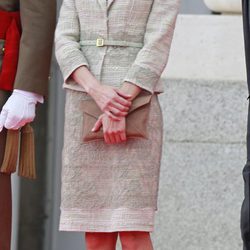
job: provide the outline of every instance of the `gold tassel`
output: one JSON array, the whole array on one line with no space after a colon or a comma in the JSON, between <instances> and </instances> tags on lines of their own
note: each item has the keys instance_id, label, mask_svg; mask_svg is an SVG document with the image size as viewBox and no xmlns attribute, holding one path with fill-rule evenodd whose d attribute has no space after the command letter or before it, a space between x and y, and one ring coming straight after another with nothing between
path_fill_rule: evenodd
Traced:
<instances>
[{"instance_id":1,"label":"gold tassel","mask_svg":"<svg viewBox=\"0 0 250 250\"><path fill-rule=\"evenodd\" d=\"M19 168L18 175L22 177L28 178L31 179L36 179L35 158L35 150L34 133L33 129L30 124L27 124L21 128L21 142L20 149Z\"/></svg>"},{"instance_id":2,"label":"gold tassel","mask_svg":"<svg viewBox=\"0 0 250 250\"><path fill-rule=\"evenodd\" d=\"M5 150L3 162L1 166L0 171L2 173L8 173L8 174L16 172L17 162L18 158L19 144L19 130L8 130L7 133Z\"/></svg>"}]
</instances>

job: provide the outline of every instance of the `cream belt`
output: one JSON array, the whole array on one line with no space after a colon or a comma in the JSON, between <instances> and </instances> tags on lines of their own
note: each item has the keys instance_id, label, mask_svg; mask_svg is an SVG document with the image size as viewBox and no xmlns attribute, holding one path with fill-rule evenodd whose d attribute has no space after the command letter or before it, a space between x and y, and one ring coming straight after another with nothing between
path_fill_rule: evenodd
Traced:
<instances>
[{"instance_id":1,"label":"cream belt","mask_svg":"<svg viewBox=\"0 0 250 250\"><path fill-rule=\"evenodd\" d=\"M123 46L139 47L143 47L143 43L131 42L127 41L111 40L106 40L102 38L98 38L95 40L82 40L80 41L80 45L84 46L85 45L93 45L99 47L105 46L106 45Z\"/></svg>"}]
</instances>

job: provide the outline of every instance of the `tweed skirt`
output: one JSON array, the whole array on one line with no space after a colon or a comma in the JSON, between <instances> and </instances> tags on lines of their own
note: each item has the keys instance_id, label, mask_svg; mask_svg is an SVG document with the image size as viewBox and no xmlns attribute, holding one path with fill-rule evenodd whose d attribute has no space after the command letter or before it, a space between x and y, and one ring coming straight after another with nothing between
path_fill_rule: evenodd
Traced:
<instances>
[{"instance_id":1,"label":"tweed skirt","mask_svg":"<svg viewBox=\"0 0 250 250\"><path fill-rule=\"evenodd\" d=\"M61 192L60 218L59 231L107 232L124 231L153 231L155 214L158 209L157 206L162 149L163 127L162 111L160 105L157 93L152 96L147 126L148 135L148 139L140 138L131 138L124 142L116 144L107 144L103 141L83 142L82 138L84 114L81 109L81 100L92 98L85 92L66 89L65 117L64 132L64 144L62 153Z\"/></svg>"}]
</instances>

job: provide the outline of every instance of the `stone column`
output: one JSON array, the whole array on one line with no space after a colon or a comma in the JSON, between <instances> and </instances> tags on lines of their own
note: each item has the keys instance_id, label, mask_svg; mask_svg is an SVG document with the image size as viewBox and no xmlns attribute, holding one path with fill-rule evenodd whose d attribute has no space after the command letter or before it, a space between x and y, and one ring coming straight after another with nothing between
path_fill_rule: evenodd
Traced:
<instances>
[{"instance_id":1,"label":"stone column","mask_svg":"<svg viewBox=\"0 0 250 250\"><path fill-rule=\"evenodd\" d=\"M208 8L215 12L220 12L224 14L237 14L241 13L241 0L204 0L205 3Z\"/></svg>"}]
</instances>

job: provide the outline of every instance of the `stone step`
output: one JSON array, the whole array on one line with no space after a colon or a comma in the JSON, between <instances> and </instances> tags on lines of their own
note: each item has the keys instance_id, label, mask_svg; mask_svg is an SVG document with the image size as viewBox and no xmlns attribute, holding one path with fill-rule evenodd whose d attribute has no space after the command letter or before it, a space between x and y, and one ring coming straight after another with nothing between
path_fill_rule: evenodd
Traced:
<instances>
[{"instance_id":1,"label":"stone step","mask_svg":"<svg viewBox=\"0 0 250 250\"><path fill-rule=\"evenodd\" d=\"M169 141L178 142L231 143L245 143L247 116L247 108L248 106L246 82L242 81L215 80L181 79L166 79L165 85L166 87L166 93L158 95L164 115L165 135L165 140Z\"/></svg>"},{"instance_id":2,"label":"stone step","mask_svg":"<svg viewBox=\"0 0 250 250\"><path fill-rule=\"evenodd\" d=\"M246 74L244 52L242 17L230 15L226 16L218 15L179 15L177 21L176 28L173 40L169 61L167 66L163 73L163 77L168 78L197 79L220 80L241 80L246 80Z\"/></svg>"}]
</instances>

